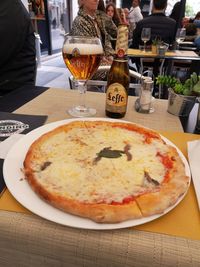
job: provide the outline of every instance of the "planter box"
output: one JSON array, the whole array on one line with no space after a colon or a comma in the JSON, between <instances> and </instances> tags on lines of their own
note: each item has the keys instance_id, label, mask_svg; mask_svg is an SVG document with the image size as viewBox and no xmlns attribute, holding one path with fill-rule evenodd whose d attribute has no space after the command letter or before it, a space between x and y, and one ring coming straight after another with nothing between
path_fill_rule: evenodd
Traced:
<instances>
[{"instance_id":1,"label":"planter box","mask_svg":"<svg viewBox=\"0 0 200 267\"><path fill-rule=\"evenodd\" d=\"M178 116L189 116L190 113L194 105L196 100L196 96L187 96L176 94L170 87L169 89L168 106L168 107L167 111L172 114Z\"/></svg>"}]
</instances>

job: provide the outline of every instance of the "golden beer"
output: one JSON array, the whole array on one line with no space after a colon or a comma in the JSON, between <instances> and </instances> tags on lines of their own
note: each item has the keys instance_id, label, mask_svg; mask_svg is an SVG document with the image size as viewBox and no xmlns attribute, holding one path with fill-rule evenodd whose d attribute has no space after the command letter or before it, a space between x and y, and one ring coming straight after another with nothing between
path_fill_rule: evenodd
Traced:
<instances>
[{"instance_id":1,"label":"golden beer","mask_svg":"<svg viewBox=\"0 0 200 267\"><path fill-rule=\"evenodd\" d=\"M101 45L93 44L78 44L78 48L76 43L74 44L67 44L63 46L63 58L65 63L69 70L76 80L87 80L91 78L99 66L100 65L101 59L103 52L102 47Z\"/></svg>"}]
</instances>

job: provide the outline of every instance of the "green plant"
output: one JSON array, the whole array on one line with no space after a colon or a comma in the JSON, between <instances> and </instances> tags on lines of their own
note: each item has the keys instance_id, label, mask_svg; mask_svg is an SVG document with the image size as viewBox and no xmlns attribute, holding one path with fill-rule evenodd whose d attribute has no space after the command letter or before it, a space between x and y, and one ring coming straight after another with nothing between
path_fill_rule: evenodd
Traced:
<instances>
[{"instance_id":1,"label":"green plant","mask_svg":"<svg viewBox=\"0 0 200 267\"><path fill-rule=\"evenodd\" d=\"M152 40L152 45L155 45L156 46L162 43L161 39L160 38L156 36L155 39Z\"/></svg>"},{"instance_id":2,"label":"green plant","mask_svg":"<svg viewBox=\"0 0 200 267\"><path fill-rule=\"evenodd\" d=\"M200 95L200 76L198 76L195 72L193 73L192 73L188 79L183 82L182 82L177 78L167 75L159 75L156 79L156 84L159 85L166 86L172 88L175 93L185 95Z\"/></svg>"}]
</instances>

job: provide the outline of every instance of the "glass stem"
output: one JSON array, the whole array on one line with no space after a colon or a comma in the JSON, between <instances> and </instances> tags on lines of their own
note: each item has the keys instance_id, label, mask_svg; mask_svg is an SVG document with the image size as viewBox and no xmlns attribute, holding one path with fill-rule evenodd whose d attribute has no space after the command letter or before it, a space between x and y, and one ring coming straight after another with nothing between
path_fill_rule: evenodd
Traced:
<instances>
[{"instance_id":1,"label":"glass stem","mask_svg":"<svg viewBox=\"0 0 200 267\"><path fill-rule=\"evenodd\" d=\"M78 88L80 96L79 99L79 109L83 111L87 110L85 103L86 89L87 91L86 81L84 80L79 81L81 80L77 81L78 83Z\"/></svg>"}]
</instances>

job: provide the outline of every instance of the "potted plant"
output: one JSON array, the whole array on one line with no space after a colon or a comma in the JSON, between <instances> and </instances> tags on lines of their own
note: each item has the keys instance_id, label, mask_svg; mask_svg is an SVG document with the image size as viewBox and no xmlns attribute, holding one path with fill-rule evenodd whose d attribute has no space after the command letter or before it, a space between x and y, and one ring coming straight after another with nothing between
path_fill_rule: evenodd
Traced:
<instances>
[{"instance_id":1,"label":"potted plant","mask_svg":"<svg viewBox=\"0 0 200 267\"><path fill-rule=\"evenodd\" d=\"M152 40L152 44L151 49L153 54L157 54L158 50L158 47L162 42L160 38L156 36L155 39Z\"/></svg>"},{"instance_id":2,"label":"potted plant","mask_svg":"<svg viewBox=\"0 0 200 267\"><path fill-rule=\"evenodd\" d=\"M192 109L195 103L197 95L198 96L200 96L200 76L198 76L195 72L193 73L192 73L188 79L182 82L177 78L166 75L159 75L156 79L156 84L158 85L167 86L169 91L168 104L168 112L174 115L181 116L188 116Z\"/></svg>"}]
</instances>

